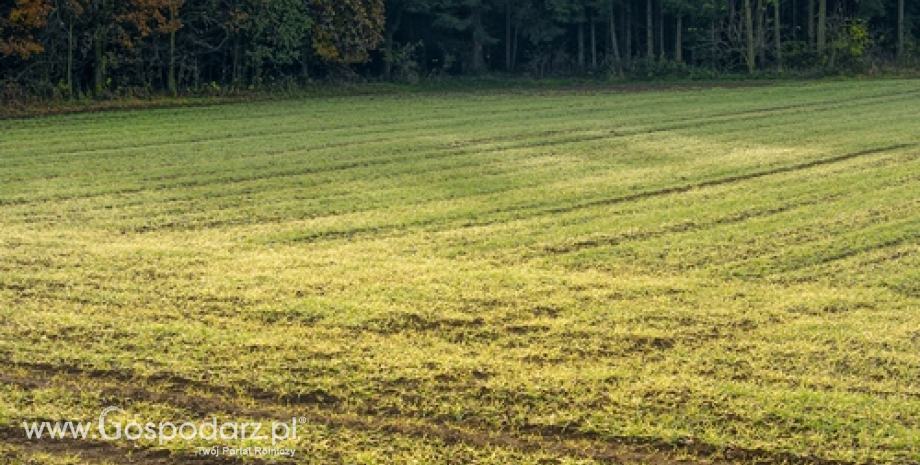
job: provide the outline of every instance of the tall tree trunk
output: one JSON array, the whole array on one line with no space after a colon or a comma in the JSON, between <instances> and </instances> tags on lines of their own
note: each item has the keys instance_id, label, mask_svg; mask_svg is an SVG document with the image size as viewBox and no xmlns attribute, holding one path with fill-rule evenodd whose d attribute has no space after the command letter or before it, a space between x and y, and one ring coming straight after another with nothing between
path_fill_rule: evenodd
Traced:
<instances>
[{"instance_id":1,"label":"tall tree trunk","mask_svg":"<svg viewBox=\"0 0 920 465\"><path fill-rule=\"evenodd\" d=\"M664 9L663 5L659 1L658 10L657 20L658 46L658 56L664 61L666 57L666 53L664 18Z\"/></svg>"},{"instance_id":2,"label":"tall tree trunk","mask_svg":"<svg viewBox=\"0 0 920 465\"><path fill-rule=\"evenodd\" d=\"M678 62L683 62L682 32L683 24L683 17L681 13L677 13L677 17L675 31L675 39L674 60Z\"/></svg>"},{"instance_id":3,"label":"tall tree trunk","mask_svg":"<svg viewBox=\"0 0 920 465\"><path fill-rule=\"evenodd\" d=\"M481 5L473 5L472 10L470 28L472 35L473 48L472 53L472 63L471 68L474 73L478 73L482 71L484 67L483 50L483 36L485 35L482 23L482 16Z\"/></svg>"},{"instance_id":4,"label":"tall tree trunk","mask_svg":"<svg viewBox=\"0 0 920 465\"><path fill-rule=\"evenodd\" d=\"M71 15L68 31L68 44L67 67L67 75L68 97L71 98L75 95L74 88L73 74L74 52L74 43L73 22L73 18Z\"/></svg>"},{"instance_id":5,"label":"tall tree trunk","mask_svg":"<svg viewBox=\"0 0 920 465\"><path fill-rule=\"evenodd\" d=\"M746 41L746 49L745 58L749 73L753 74L755 67L755 51L754 40L753 21L751 0L743 0L744 16L744 25Z\"/></svg>"},{"instance_id":6,"label":"tall tree trunk","mask_svg":"<svg viewBox=\"0 0 920 465\"><path fill-rule=\"evenodd\" d=\"M905 0L898 0L898 42L897 56L899 61L903 62L905 57L906 26L905 23Z\"/></svg>"},{"instance_id":7,"label":"tall tree trunk","mask_svg":"<svg viewBox=\"0 0 920 465\"><path fill-rule=\"evenodd\" d=\"M171 30L169 36L169 43L168 70L167 83L168 91L173 97L177 96L178 89L177 88L176 70L175 61L176 35L176 30ZM174 11L170 10L170 23L174 23L176 19Z\"/></svg>"},{"instance_id":8,"label":"tall tree trunk","mask_svg":"<svg viewBox=\"0 0 920 465\"><path fill-rule=\"evenodd\" d=\"M738 7L736 0L728 0L727 3L728 7L727 16L730 23L733 24L734 22L734 18L739 14L737 9ZM742 28L741 32L743 36L743 4L742 3L741 8L742 13L740 13L739 20L741 23L740 27ZM732 27L730 24L729 29ZM743 3L743 0L739 2Z\"/></svg>"},{"instance_id":9,"label":"tall tree trunk","mask_svg":"<svg viewBox=\"0 0 920 465\"><path fill-rule=\"evenodd\" d=\"M817 30L817 51L820 56L824 53L826 46L826 31L827 9L827 0L819 0L818 5Z\"/></svg>"},{"instance_id":10,"label":"tall tree trunk","mask_svg":"<svg viewBox=\"0 0 920 465\"><path fill-rule=\"evenodd\" d=\"M584 22L579 22L577 28L578 40L578 66L580 71L583 71L585 68L585 45Z\"/></svg>"},{"instance_id":11,"label":"tall tree trunk","mask_svg":"<svg viewBox=\"0 0 920 465\"><path fill-rule=\"evenodd\" d=\"M808 43L811 49L814 50L815 44L815 2L818 0L807 0L807 23Z\"/></svg>"},{"instance_id":12,"label":"tall tree trunk","mask_svg":"<svg viewBox=\"0 0 920 465\"><path fill-rule=\"evenodd\" d=\"M713 69L717 69L719 64L719 53L717 39L718 35L719 35L717 18L721 11L722 5L722 0L716 0L714 13L710 19L710 30L711 52L711 65Z\"/></svg>"},{"instance_id":13,"label":"tall tree trunk","mask_svg":"<svg viewBox=\"0 0 920 465\"><path fill-rule=\"evenodd\" d=\"M240 40L239 35L234 35L234 43L232 61L233 59L232 68L232 81L235 86L241 83L241 69L242 67L240 53Z\"/></svg>"},{"instance_id":14,"label":"tall tree trunk","mask_svg":"<svg viewBox=\"0 0 920 465\"><path fill-rule=\"evenodd\" d=\"M506 14L505 23L506 28L505 47L505 66L506 72L512 72L512 46L511 42L512 28L512 14L511 3L509 0L506 4Z\"/></svg>"},{"instance_id":15,"label":"tall tree trunk","mask_svg":"<svg viewBox=\"0 0 920 465\"><path fill-rule=\"evenodd\" d=\"M647 0L646 13L646 58L650 63L654 58L654 35L653 12L653 0Z\"/></svg>"},{"instance_id":16,"label":"tall tree trunk","mask_svg":"<svg viewBox=\"0 0 920 465\"><path fill-rule=\"evenodd\" d=\"M718 46L716 41L717 33L716 28L716 24L715 15L710 20L710 30L711 52L711 65L713 69L716 69L718 64Z\"/></svg>"},{"instance_id":17,"label":"tall tree trunk","mask_svg":"<svg viewBox=\"0 0 920 465\"><path fill-rule=\"evenodd\" d=\"M625 66L630 66L633 54L633 22L631 2L626 2L625 7L625 13L623 18L624 24L624 52L623 57Z\"/></svg>"},{"instance_id":18,"label":"tall tree trunk","mask_svg":"<svg viewBox=\"0 0 920 465\"><path fill-rule=\"evenodd\" d=\"M254 58L250 60L251 78L250 83L258 86L262 86L263 64L263 59L254 59Z\"/></svg>"},{"instance_id":19,"label":"tall tree trunk","mask_svg":"<svg viewBox=\"0 0 920 465\"><path fill-rule=\"evenodd\" d=\"M782 33L781 22L781 0L775 0L774 5L774 32L775 52L777 64L777 70L782 73L783 70L782 43L781 31Z\"/></svg>"},{"instance_id":20,"label":"tall tree trunk","mask_svg":"<svg viewBox=\"0 0 920 465\"><path fill-rule=\"evenodd\" d=\"M388 29L384 35L384 69L383 71L384 79L388 81L392 79L392 56L394 44L394 37L391 29Z\"/></svg>"},{"instance_id":21,"label":"tall tree trunk","mask_svg":"<svg viewBox=\"0 0 920 465\"><path fill-rule=\"evenodd\" d=\"M95 32L93 37L94 47L94 84L93 91L95 96L100 97L105 87L105 67L104 44L104 30L102 27L98 27Z\"/></svg>"},{"instance_id":22,"label":"tall tree trunk","mask_svg":"<svg viewBox=\"0 0 920 465\"><path fill-rule=\"evenodd\" d=\"M513 33L512 59L512 72L516 67L518 53L519 31L517 26L515 26Z\"/></svg>"},{"instance_id":23,"label":"tall tree trunk","mask_svg":"<svg viewBox=\"0 0 920 465\"><path fill-rule=\"evenodd\" d=\"M302 48L301 55L301 76L304 82L309 82L310 78L310 61L312 52L312 48L310 45L306 45Z\"/></svg>"},{"instance_id":24,"label":"tall tree trunk","mask_svg":"<svg viewBox=\"0 0 920 465\"><path fill-rule=\"evenodd\" d=\"M621 71L621 58L619 50L616 29L615 25L616 21L615 20L614 7L612 2L608 2L608 6L610 37L611 41L610 46L614 69L618 75Z\"/></svg>"},{"instance_id":25,"label":"tall tree trunk","mask_svg":"<svg viewBox=\"0 0 920 465\"><path fill-rule=\"evenodd\" d=\"M145 90L145 92L153 88L150 82L148 68L147 64L140 60L135 60L136 72L139 77ZM134 46L141 50L143 45L138 42L134 42Z\"/></svg>"},{"instance_id":26,"label":"tall tree trunk","mask_svg":"<svg viewBox=\"0 0 920 465\"><path fill-rule=\"evenodd\" d=\"M756 45L759 62L761 67L763 67L765 63L765 9L763 4L763 0L757 0L756 9Z\"/></svg>"},{"instance_id":27,"label":"tall tree trunk","mask_svg":"<svg viewBox=\"0 0 920 465\"><path fill-rule=\"evenodd\" d=\"M596 34L596 26L594 18L593 12L589 15L590 35L591 62L591 68L596 70L597 66L597 57Z\"/></svg>"},{"instance_id":28,"label":"tall tree trunk","mask_svg":"<svg viewBox=\"0 0 920 465\"><path fill-rule=\"evenodd\" d=\"M392 76L392 56L395 44L395 34L400 25L404 9L399 9L392 21L387 21L386 28L384 35L384 77L386 80L390 80Z\"/></svg>"}]
</instances>

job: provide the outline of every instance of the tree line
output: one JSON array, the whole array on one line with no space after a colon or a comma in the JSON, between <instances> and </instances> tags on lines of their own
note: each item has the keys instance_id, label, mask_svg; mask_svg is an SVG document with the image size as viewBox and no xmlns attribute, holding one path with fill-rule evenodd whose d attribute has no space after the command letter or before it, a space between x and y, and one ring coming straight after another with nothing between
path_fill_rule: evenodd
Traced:
<instances>
[{"instance_id":1,"label":"tree line","mask_svg":"<svg viewBox=\"0 0 920 465\"><path fill-rule=\"evenodd\" d=\"M0 0L0 82L45 96L104 95L113 93L196 92L226 88L293 85L316 78L414 80L427 76L504 72L537 76L593 74L649 75L689 69L713 72L748 72L794 70L838 70L880 63L913 63L919 53L914 37L920 2L901 0Z\"/></svg>"}]
</instances>

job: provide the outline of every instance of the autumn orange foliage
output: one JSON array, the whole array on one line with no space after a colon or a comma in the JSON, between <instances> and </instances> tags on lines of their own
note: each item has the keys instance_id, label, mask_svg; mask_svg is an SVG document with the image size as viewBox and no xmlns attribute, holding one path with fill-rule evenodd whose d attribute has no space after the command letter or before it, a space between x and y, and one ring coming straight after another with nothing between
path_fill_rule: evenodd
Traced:
<instances>
[{"instance_id":1,"label":"autumn orange foliage","mask_svg":"<svg viewBox=\"0 0 920 465\"><path fill-rule=\"evenodd\" d=\"M0 7L0 56L17 56L23 59L27 59L32 55L43 51L43 47L35 41L32 33L36 30L44 27L47 22L47 16L51 8L50 0L16 0L14 4L8 7Z\"/></svg>"},{"instance_id":2,"label":"autumn orange foliage","mask_svg":"<svg viewBox=\"0 0 920 465\"><path fill-rule=\"evenodd\" d=\"M155 32L166 34L180 29L184 26L179 18L179 11L183 6L186 0L131 0L131 6L125 14L118 16L120 21L135 25L143 38Z\"/></svg>"}]
</instances>

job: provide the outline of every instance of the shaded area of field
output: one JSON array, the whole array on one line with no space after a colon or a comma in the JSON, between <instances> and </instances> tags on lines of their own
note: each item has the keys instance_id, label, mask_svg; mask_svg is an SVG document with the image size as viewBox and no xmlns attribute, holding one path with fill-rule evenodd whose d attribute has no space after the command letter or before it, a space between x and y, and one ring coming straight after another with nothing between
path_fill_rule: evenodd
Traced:
<instances>
[{"instance_id":1,"label":"shaded area of field","mask_svg":"<svg viewBox=\"0 0 920 465\"><path fill-rule=\"evenodd\" d=\"M920 147L915 118L920 89L909 80L637 93L536 93L354 97L1 122L0 248L0 355L10 368L0 378L0 452L25 463L39 453L63 462L82 450L95 462L192 463L195 443L59 444L25 442L18 424L39 419L90 421L108 404L124 407L126 419L305 419L296 463L753 463L842 464L920 461L920 305Z\"/></svg>"},{"instance_id":2,"label":"shaded area of field","mask_svg":"<svg viewBox=\"0 0 920 465\"><path fill-rule=\"evenodd\" d=\"M381 96L411 93L498 93L525 92L530 94L545 93L626 93L717 88L742 88L770 86L770 81L682 82L678 83L634 82L611 83L597 82L554 84L550 81L530 80L509 80L500 88L490 88L488 84L467 84L461 81L429 88L383 84L368 84L340 87L322 85L316 88L301 91L299 98ZM140 111L152 109L170 109L217 105L238 104L247 102L298 98L297 93L288 97L254 92L248 95L244 93L238 96L178 98L166 97L142 99L131 98L107 101L89 100L83 101L23 102L10 106L0 105L0 120L31 118L87 113L127 111Z\"/></svg>"}]
</instances>

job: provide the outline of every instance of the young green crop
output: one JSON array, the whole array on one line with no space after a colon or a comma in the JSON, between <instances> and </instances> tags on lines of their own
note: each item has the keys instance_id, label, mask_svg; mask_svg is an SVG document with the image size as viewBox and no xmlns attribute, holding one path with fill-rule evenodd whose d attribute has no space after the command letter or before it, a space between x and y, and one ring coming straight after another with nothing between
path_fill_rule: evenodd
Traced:
<instances>
[{"instance_id":1,"label":"young green crop","mask_svg":"<svg viewBox=\"0 0 920 465\"><path fill-rule=\"evenodd\" d=\"M920 89L912 80L633 93L522 92L333 98L3 121L0 149L0 355L9 368L0 378L0 455L25 463L45 453L61 464L82 450L19 441L21 421L91 418L113 403L140 417L265 419L306 416L297 463L675 463L679 461L910 463L920 462L920 287L920 144L915 121ZM96 453L96 461L124 462L125 444ZM196 444L167 444L179 463Z\"/></svg>"}]
</instances>

